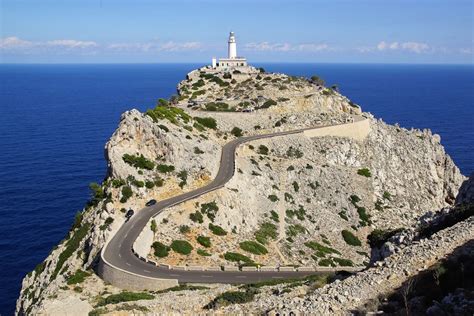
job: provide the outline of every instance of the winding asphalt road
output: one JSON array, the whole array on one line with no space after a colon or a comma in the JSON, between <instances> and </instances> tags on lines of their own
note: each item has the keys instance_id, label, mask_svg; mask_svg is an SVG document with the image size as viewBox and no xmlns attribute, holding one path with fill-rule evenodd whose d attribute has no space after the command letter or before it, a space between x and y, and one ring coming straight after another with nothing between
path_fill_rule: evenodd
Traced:
<instances>
[{"instance_id":1,"label":"winding asphalt road","mask_svg":"<svg viewBox=\"0 0 474 316\"><path fill-rule=\"evenodd\" d=\"M180 282L207 283L249 283L272 279L284 278L301 277L318 273L301 271L283 272L275 271L271 272L255 271L242 272L224 271L190 271L172 270L141 261L132 251L132 245L151 218L157 215L167 208L223 187L233 176L235 169L235 153L238 146L244 143L255 140L301 133L307 130L322 128L341 124L323 126L251 136L241 137L233 140L223 146L219 170L214 180L207 185L189 192L157 202L155 205L141 209L129 221L124 223L109 243L105 247L101 254L103 259L117 268L142 276L166 279L176 279Z\"/></svg>"}]
</instances>

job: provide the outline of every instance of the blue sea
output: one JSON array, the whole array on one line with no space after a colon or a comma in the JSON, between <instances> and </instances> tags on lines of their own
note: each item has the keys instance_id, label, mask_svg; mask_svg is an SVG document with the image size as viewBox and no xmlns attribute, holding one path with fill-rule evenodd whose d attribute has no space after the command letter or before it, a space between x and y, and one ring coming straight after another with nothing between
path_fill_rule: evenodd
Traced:
<instances>
[{"instance_id":1,"label":"blue sea","mask_svg":"<svg viewBox=\"0 0 474 316\"><path fill-rule=\"evenodd\" d=\"M0 65L0 307L0 316L13 314L15 301L19 293L22 278L47 256L52 247L65 236L77 211L81 209L89 196L88 183L101 181L105 174L104 145L117 126L121 113L132 108L143 111L153 106L159 97L168 97L175 92L177 83L191 70L201 66L196 64L119 64L113 65ZM371 64L260 64L267 70L301 76L320 75L328 85L337 84L341 92L368 111L390 123L398 123L404 127L428 128L441 135L442 143L464 175L474 172L474 67L465 65L393 65Z\"/></svg>"}]
</instances>

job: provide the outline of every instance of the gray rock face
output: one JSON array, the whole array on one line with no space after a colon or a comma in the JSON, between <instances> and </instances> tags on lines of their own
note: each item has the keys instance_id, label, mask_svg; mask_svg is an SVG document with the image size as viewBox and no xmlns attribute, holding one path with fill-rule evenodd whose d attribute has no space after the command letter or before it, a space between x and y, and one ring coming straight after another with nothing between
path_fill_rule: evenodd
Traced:
<instances>
[{"instance_id":1,"label":"gray rock face","mask_svg":"<svg viewBox=\"0 0 474 316\"><path fill-rule=\"evenodd\" d=\"M462 184L459 190L459 194L456 198L456 204L469 204L474 203L474 173L470 175L469 179L466 179Z\"/></svg>"}]
</instances>

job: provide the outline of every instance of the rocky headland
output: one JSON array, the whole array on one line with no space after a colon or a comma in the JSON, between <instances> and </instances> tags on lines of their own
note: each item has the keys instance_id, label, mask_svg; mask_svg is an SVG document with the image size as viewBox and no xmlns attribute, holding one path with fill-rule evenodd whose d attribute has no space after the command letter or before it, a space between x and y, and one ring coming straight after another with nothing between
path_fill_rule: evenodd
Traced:
<instances>
[{"instance_id":1,"label":"rocky headland","mask_svg":"<svg viewBox=\"0 0 474 316\"><path fill-rule=\"evenodd\" d=\"M67 237L52 250L48 257L24 278L16 312L20 315L183 314L229 313L233 314L262 313L332 315L382 310L383 302L422 272L432 269L461 249L472 256L473 223L474 184L462 175L442 146L440 137L428 130L408 129L387 124L371 115L316 77L310 79L260 71L242 72L213 72L203 68L191 72L178 86L177 94L168 100L160 99L155 107L144 113L133 110L124 113L115 132L105 146L108 169L103 183L91 185L92 198L76 216ZM95 273L102 248L124 222L127 210L132 209L137 213L151 199L162 200L209 184L218 172L222 146L237 137L362 121L367 121L368 127L360 138L302 133L253 141L240 146L236 153L234 177L223 187L165 210L148 224L153 239L141 249L149 260L172 266L235 266L253 264L274 266L339 267L357 267L364 270L350 276L329 274L298 280L277 280L257 285L189 284L168 290L137 293L125 292L101 280Z\"/></svg>"}]
</instances>

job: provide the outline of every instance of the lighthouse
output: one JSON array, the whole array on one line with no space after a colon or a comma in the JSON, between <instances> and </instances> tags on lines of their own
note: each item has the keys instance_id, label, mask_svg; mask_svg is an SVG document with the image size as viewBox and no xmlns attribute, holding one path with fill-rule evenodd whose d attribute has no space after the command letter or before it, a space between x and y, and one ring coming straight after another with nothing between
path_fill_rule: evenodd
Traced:
<instances>
[{"instance_id":1,"label":"lighthouse","mask_svg":"<svg viewBox=\"0 0 474 316\"><path fill-rule=\"evenodd\" d=\"M237 58L237 50L235 36L234 32L230 32L228 42L228 57L229 59L233 59Z\"/></svg>"},{"instance_id":2,"label":"lighthouse","mask_svg":"<svg viewBox=\"0 0 474 316\"><path fill-rule=\"evenodd\" d=\"M249 71L246 58L237 56L237 46L235 34L234 32L230 32L228 39L228 54L227 58L221 58L217 59L212 57L211 68L219 71L224 70L222 71L237 70L247 72Z\"/></svg>"}]
</instances>

